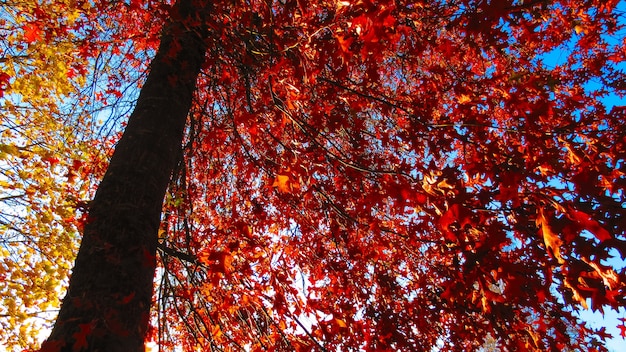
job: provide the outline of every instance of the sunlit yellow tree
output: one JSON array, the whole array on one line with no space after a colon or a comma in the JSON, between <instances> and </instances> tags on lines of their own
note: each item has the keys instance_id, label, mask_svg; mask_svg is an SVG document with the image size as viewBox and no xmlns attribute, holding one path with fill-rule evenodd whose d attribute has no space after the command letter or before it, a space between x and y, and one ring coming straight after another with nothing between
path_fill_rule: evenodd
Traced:
<instances>
[{"instance_id":1,"label":"sunlit yellow tree","mask_svg":"<svg viewBox=\"0 0 626 352\"><path fill-rule=\"evenodd\" d=\"M94 71L107 52L93 52L85 42L86 34L81 32L84 23L93 11L89 2L63 1L4 1L0 6L0 130L0 283L0 345L30 347L38 341L38 329L54 318L63 284L66 280L80 240L79 231L84 203L91 193L92 177L101 174L107 160L108 140L94 114L102 104L95 99L94 93L101 90Z\"/></svg>"}]
</instances>

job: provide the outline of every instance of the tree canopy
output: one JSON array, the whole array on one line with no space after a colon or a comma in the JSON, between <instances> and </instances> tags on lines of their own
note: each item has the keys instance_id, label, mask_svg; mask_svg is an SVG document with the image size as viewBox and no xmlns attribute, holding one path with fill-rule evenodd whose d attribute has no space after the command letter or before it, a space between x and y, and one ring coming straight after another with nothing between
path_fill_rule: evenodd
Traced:
<instances>
[{"instance_id":1,"label":"tree canopy","mask_svg":"<svg viewBox=\"0 0 626 352\"><path fill-rule=\"evenodd\" d=\"M625 306L626 218L626 108L613 102L624 97L626 44L619 1L454 0L450 1L208 1L182 0L178 3L143 0L103 2L44 0L32 4L2 3L2 31L12 34L2 52L0 80L3 97L1 160L2 212L17 198L26 211L10 215L25 221L2 220L0 275L11 284L0 288L3 302L15 302L0 313L7 330L1 337L17 345L33 334L24 330L19 341L11 333L25 321L16 305L33 308L56 304L57 286L65 277L79 240L76 231L98 217L82 216L91 210L102 219L106 211L83 202L104 170L112 138L90 120L99 109L113 106L112 116L125 118L129 101L139 100L133 116L155 104L138 97L156 86L188 88L187 80L196 80L170 179L157 228L152 228L155 254L147 243L136 261L116 260L126 266L157 255L150 328L143 333L163 350L201 350L392 351L475 350L491 346L500 350L603 350L607 331L591 329L574 314L585 307L598 312ZM94 326L88 321L65 342L74 350L90 350ZM194 49L204 57L196 77L192 72ZM119 302L133 302L134 292L118 292ZM164 126L154 126L165 139L173 138ZM134 149L120 141L120 150Z\"/></svg>"}]
</instances>

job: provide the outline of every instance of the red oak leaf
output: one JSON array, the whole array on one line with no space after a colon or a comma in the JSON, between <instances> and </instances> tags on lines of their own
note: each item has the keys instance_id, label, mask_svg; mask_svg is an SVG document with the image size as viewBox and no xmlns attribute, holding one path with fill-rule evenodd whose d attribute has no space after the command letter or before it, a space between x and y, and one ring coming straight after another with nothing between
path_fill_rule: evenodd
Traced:
<instances>
[{"instance_id":1,"label":"red oak leaf","mask_svg":"<svg viewBox=\"0 0 626 352\"><path fill-rule=\"evenodd\" d=\"M75 340L73 347L72 347L74 351L79 351L88 347L88 343L87 338L90 333L91 333L92 329L92 323L87 323L85 324L79 324L79 331L73 334L72 336Z\"/></svg>"},{"instance_id":2,"label":"red oak leaf","mask_svg":"<svg viewBox=\"0 0 626 352\"><path fill-rule=\"evenodd\" d=\"M35 23L29 23L23 27L24 33L24 37L27 43L32 43L40 39L42 35L43 32L41 28Z\"/></svg>"}]
</instances>

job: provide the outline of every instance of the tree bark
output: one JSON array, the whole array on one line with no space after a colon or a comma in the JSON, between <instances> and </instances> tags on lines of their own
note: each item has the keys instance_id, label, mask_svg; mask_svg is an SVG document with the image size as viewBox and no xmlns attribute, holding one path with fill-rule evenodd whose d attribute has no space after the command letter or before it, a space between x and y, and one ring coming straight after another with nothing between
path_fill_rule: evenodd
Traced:
<instances>
[{"instance_id":1,"label":"tree bark","mask_svg":"<svg viewBox=\"0 0 626 352\"><path fill-rule=\"evenodd\" d=\"M190 108L196 80L203 62L206 49L205 33L200 16L209 10L197 8L198 2L193 0L179 0L172 10L170 21L164 28L159 49L151 64L151 68L124 133L115 150L106 173L90 205L88 219L84 227L83 238L70 281L68 290L51 334L40 351L143 351L151 304L160 218L163 200L173 169L180 153L185 123Z\"/></svg>"}]
</instances>

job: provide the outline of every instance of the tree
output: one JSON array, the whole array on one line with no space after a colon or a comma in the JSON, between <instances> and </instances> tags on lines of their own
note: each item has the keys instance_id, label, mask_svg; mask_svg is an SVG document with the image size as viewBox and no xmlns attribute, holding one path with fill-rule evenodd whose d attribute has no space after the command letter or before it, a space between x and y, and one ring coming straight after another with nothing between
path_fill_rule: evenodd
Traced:
<instances>
[{"instance_id":1,"label":"tree","mask_svg":"<svg viewBox=\"0 0 626 352\"><path fill-rule=\"evenodd\" d=\"M98 104L88 103L88 94L74 94L88 89L87 60L76 43L77 36L66 32L81 22L73 15L79 11L90 11L88 7L77 7L60 1L54 5L25 2L1 3L0 35L3 39L0 48L0 172L0 314L0 345L30 347L29 338L38 334L36 320L50 314L46 311L58 308L57 288L66 280L78 246L78 229L81 215L74 212L80 200L87 199L93 185L92 178L100 178L99 167L108 160L102 148L108 144L102 137L96 143L92 136L96 129L87 112L87 107L96 109Z\"/></svg>"},{"instance_id":2,"label":"tree","mask_svg":"<svg viewBox=\"0 0 626 352\"><path fill-rule=\"evenodd\" d=\"M117 36L150 53L153 36L138 37L129 23L167 23L136 106L89 209L80 250L59 317L43 350L142 350L145 335L158 337L161 346L178 345L184 349L317 350L468 350L494 344L503 349L602 349L603 331L592 331L571 312L589 305L594 311L624 306L624 269L610 264L610 258L624 258L625 117L623 107L608 108L604 96L624 94L624 44L618 36L621 26L616 2L525 1L331 2L212 2L182 0L170 7L137 1L110 5L101 12L111 26L121 26ZM152 285L157 254L159 262L157 293L152 306ZM549 64L549 56L561 50L566 56L564 63ZM125 59L141 63L143 54Z\"/></svg>"}]
</instances>

